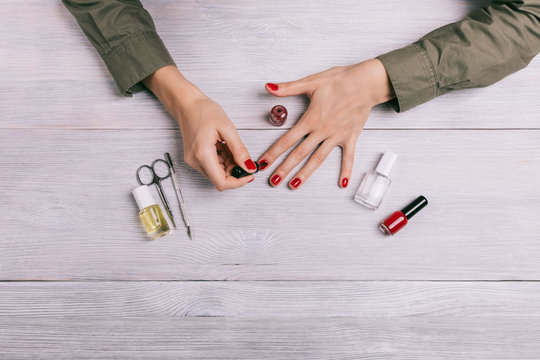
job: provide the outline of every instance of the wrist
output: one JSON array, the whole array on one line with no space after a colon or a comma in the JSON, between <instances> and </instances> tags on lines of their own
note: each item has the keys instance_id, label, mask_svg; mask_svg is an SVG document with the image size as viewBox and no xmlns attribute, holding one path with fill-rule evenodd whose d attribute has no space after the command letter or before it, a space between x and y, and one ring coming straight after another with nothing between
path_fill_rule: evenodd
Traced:
<instances>
[{"instance_id":1,"label":"wrist","mask_svg":"<svg viewBox=\"0 0 540 360\"><path fill-rule=\"evenodd\" d=\"M395 98L395 93L388 75L382 62L377 59L371 59L358 64L352 65L352 71L356 74L355 78L364 84L368 87L368 100L371 106L374 106L388 101Z\"/></svg>"},{"instance_id":2,"label":"wrist","mask_svg":"<svg viewBox=\"0 0 540 360\"><path fill-rule=\"evenodd\" d=\"M144 85L155 94L169 112L176 120L180 122L182 117L181 115L183 111L191 106L193 102L205 96L194 84L187 80L175 66L164 66L143 80Z\"/></svg>"}]
</instances>

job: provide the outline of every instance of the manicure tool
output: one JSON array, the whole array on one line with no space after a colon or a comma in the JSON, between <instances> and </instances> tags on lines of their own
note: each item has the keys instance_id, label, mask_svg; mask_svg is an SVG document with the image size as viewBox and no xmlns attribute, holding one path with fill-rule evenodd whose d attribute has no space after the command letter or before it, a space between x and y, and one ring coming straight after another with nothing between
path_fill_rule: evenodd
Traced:
<instances>
[{"instance_id":1,"label":"manicure tool","mask_svg":"<svg viewBox=\"0 0 540 360\"><path fill-rule=\"evenodd\" d=\"M181 212L185 225L187 229L188 238L192 239L189 220L187 214L181 190L179 186L179 182L170 155L167 151L164 155L170 169L172 175L171 177L176 194L180 207Z\"/></svg>"},{"instance_id":2,"label":"manicure tool","mask_svg":"<svg viewBox=\"0 0 540 360\"><path fill-rule=\"evenodd\" d=\"M176 224L170 208L169 203L166 198L164 194L163 189L161 185L161 181L170 177L171 175L171 170L167 162L161 159L156 159L150 166L146 165L143 165L138 168L136 173L137 175L137 180L140 185L148 185L155 184L159 195L172 224L176 229Z\"/></svg>"}]
</instances>

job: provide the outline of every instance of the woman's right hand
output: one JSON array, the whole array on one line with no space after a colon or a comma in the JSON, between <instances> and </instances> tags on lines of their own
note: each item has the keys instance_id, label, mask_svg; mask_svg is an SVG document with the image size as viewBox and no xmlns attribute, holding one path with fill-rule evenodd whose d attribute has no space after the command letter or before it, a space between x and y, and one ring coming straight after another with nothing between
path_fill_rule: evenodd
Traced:
<instances>
[{"instance_id":1,"label":"woman's right hand","mask_svg":"<svg viewBox=\"0 0 540 360\"><path fill-rule=\"evenodd\" d=\"M183 139L184 155L184 161L189 165L211 180L217 190L221 191L242 186L254 179L252 175L237 179L231 175L232 168L237 164L250 174L256 170L256 166L242 142L236 129L222 108L215 102L204 94L194 85L185 79L175 66L165 66L142 81L161 101L170 113L178 122Z\"/></svg>"}]
</instances>

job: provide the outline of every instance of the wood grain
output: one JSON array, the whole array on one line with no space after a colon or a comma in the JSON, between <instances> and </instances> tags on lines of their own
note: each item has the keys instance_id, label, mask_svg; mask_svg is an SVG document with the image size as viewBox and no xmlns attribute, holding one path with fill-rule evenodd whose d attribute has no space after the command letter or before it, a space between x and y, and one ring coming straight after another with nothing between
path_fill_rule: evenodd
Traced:
<instances>
[{"instance_id":1,"label":"wood grain","mask_svg":"<svg viewBox=\"0 0 540 360\"><path fill-rule=\"evenodd\" d=\"M453 317L449 318L295 318L291 319L275 318L264 321L246 318L172 318L152 317L130 318L90 317L60 318L0 318L0 343L10 345L0 348L0 357L12 359L42 358L69 359L82 357L90 359L128 358L143 359L333 359L337 360L376 359L464 359L536 359L540 350L540 324L527 318L468 318Z\"/></svg>"},{"instance_id":2,"label":"wood grain","mask_svg":"<svg viewBox=\"0 0 540 360\"><path fill-rule=\"evenodd\" d=\"M218 193L209 182L183 163L182 143L175 122L148 91L127 99L120 96L105 66L61 1L3 0L0 12L3 34L0 61L4 86L0 88L0 358L5 359L330 359L537 359L540 352L540 257L538 236L540 147L540 61L537 57L527 68L490 87L454 92L399 115L384 105L375 108L358 142L354 172L348 189L337 188L341 152L336 148L322 167L297 191L268 187L267 179L275 165L243 189ZM432 2L343 0L338 2L142 0L182 72L225 108L255 159L304 113L308 102L302 97L274 99L263 91L264 82L292 80L338 65L355 63L408 44L437 27L460 19L474 8L490 3L483 0L457 0ZM148 242L139 226L136 206L129 192L136 186L135 169L167 152L172 152L194 229L194 240L189 242L182 227L168 237ZM374 167L381 152L388 148L400 155L391 176L393 184L380 209L372 212L351 201L363 173ZM376 229L379 221L421 193L431 202L398 236L387 238ZM266 120L269 109L278 102L287 106L291 118L283 129L272 128ZM176 217L180 219L170 182L164 185Z\"/></svg>"},{"instance_id":3,"label":"wood grain","mask_svg":"<svg viewBox=\"0 0 540 360\"><path fill-rule=\"evenodd\" d=\"M0 135L0 167L9 171L0 174L0 185L5 191L0 207L3 249L0 253L1 279L110 279L297 280L419 280L540 279L537 220L540 209L540 190L537 179L540 159L540 131L412 131L368 130L361 135L357 148L357 157L350 187L344 190L337 187L340 152L336 149L325 163L299 191L291 191L286 187L272 188L266 182L273 168L258 175L256 181L240 189L220 193L206 180L182 163L181 144L176 131L66 130L4 130ZM140 229L136 206L130 192L136 185L135 168L160 156L169 150L177 164L194 232L194 241L189 241L181 227L171 236L154 242L146 241ZM362 174L374 166L385 147L394 150L399 157L391 176L394 182L380 209L376 211L367 210L351 200ZM376 225L390 213L402 207L419 194L425 195L431 202L397 237L384 237ZM241 136L255 158L284 131L241 131ZM174 200L172 186L168 181L165 185L170 201ZM177 206L172 206L179 220Z\"/></svg>"},{"instance_id":4,"label":"wood grain","mask_svg":"<svg viewBox=\"0 0 540 360\"><path fill-rule=\"evenodd\" d=\"M473 9L488 2L460 0L431 2L427 4L408 1L379 2L375 1L302 2L278 1L189 1L162 0L143 2L154 19L159 32L181 70L204 91L222 105L239 129L270 129L267 119L269 109L277 103L286 105L290 113L289 127L306 109L306 100L298 97L277 100L264 92L265 82L294 80L333 66L356 63L411 43L435 28L460 19ZM4 82L10 85L0 89L0 126L6 128L175 128L175 124L152 95L143 92L131 99L120 96L105 66L73 18L60 2L7 0L2 2L0 21L8 34L0 50L1 66ZM386 106L375 108L366 128L539 128L540 61L536 59L525 69L488 88L455 92L399 115Z\"/></svg>"},{"instance_id":5,"label":"wood grain","mask_svg":"<svg viewBox=\"0 0 540 360\"><path fill-rule=\"evenodd\" d=\"M277 316L282 318L312 317L317 318L340 317L465 317L525 317L540 325L540 282L460 282L448 281L440 282L318 281L312 282L292 281L176 281L160 282L148 281L86 282L0 282L0 317L101 317L232 317L259 318L263 321Z\"/></svg>"}]
</instances>

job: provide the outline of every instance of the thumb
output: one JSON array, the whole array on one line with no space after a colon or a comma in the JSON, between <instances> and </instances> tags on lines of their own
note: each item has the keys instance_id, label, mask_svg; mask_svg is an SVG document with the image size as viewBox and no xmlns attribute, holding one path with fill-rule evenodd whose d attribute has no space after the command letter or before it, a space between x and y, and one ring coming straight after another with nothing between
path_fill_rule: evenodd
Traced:
<instances>
[{"instance_id":1,"label":"thumb","mask_svg":"<svg viewBox=\"0 0 540 360\"><path fill-rule=\"evenodd\" d=\"M307 77L302 79L294 81L289 82L275 83L266 83L265 88L269 93L275 96L282 97L305 94L310 92L315 82L309 77Z\"/></svg>"},{"instance_id":2,"label":"thumb","mask_svg":"<svg viewBox=\"0 0 540 360\"><path fill-rule=\"evenodd\" d=\"M257 166L251 158L250 154L245 146L242 142L238 133L234 127L219 130L221 135L225 141L227 147L230 151L234 159L234 161L246 171L251 173L257 170Z\"/></svg>"}]
</instances>

